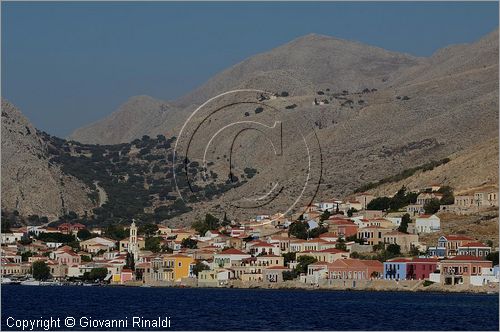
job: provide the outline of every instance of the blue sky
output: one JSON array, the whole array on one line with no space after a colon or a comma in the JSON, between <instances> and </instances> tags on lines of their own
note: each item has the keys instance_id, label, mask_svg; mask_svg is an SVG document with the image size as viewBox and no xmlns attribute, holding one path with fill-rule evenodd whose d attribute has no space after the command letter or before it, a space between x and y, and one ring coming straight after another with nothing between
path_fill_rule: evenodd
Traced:
<instances>
[{"instance_id":1,"label":"blue sky","mask_svg":"<svg viewBox=\"0 0 500 332\"><path fill-rule=\"evenodd\" d=\"M37 128L62 137L67 136L73 129L105 117L131 96L143 94L166 100L173 100L200 85L216 73L250 56L265 51L308 33L319 33L378 46L390 50L421 56L429 56L438 49L447 45L474 41L498 27L498 4L494 2L396 3L392 2L366 3L361 2L339 3L326 2L310 3L185 3L159 2L137 3L133 2L31 3L2 2L2 95L18 106Z\"/></svg>"}]
</instances>

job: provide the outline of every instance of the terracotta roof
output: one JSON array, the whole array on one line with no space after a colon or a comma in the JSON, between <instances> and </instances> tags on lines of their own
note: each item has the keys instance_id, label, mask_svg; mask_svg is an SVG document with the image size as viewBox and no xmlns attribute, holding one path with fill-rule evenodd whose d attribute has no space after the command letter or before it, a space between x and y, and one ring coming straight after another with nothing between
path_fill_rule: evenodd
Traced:
<instances>
[{"instance_id":1,"label":"terracotta roof","mask_svg":"<svg viewBox=\"0 0 500 332\"><path fill-rule=\"evenodd\" d=\"M370 225L372 226L368 226L363 228L358 229L361 231L365 229L388 229L380 226Z\"/></svg>"},{"instance_id":2,"label":"terracotta roof","mask_svg":"<svg viewBox=\"0 0 500 332\"><path fill-rule=\"evenodd\" d=\"M172 255L166 257L168 258L190 258L190 256L179 254L176 254Z\"/></svg>"},{"instance_id":3,"label":"terracotta roof","mask_svg":"<svg viewBox=\"0 0 500 332\"><path fill-rule=\"evenodd\" d=\"M480 242L471 242L464 244L459 247L475 247L488 248L490 247Z\"/></svg>"},{"instance_id":4,"label":"terracotta roof","mask_svg":"<svg viewBox=\"0 0 500 332\"><path fill-rule=\"evenodd\" d=\"M474 239L470 237L461 235L445 235L444 237L448 240L469 240L474 241Z\"/></svg>"},{"instance_id":5,"label":"terracotta roof","mask_svg":"<svg viewBox=\"0 0 500 332\"><path fill-rule=\"evenodd\" d=\"M467 255L460 255L453 257L446 260L444 261L481 261L485 261L484 258L475 256Z\"/></svg>"},{"instance_id":6,"label":"terracotta roof","mask_svg":"<svg viewBox=\"0 0 500 332\"><path fill-rule=\"evenodd\" d=\"M419 263L437 263L439 260L436 258L414 258L413 257L412 262Z\"/></svg>"},{"instance_id":7,"label":"terracotta roof","mask_svg":"<svg viewBox=\"0 0 500 332\"><path fill-rule=\"evenodd\" d=\"M333 263L325 262L317 261L317 262L309 264L308 266L314 266L312 267L316 266L321 267L326 266L328 266Z\"/></svg>"},{"instance_id":8,"label":"terracotta roof","mask_svg":"<svg viewBox=\"0 0 500 332\"><path fill-rule=\"evenodd\" d=\"M260 241L253 241L249 243L251 246L266 247L272 247L274 248L275 246L266 242Z\"/></svg>"},{"instance_id":9,"label":"terracotta roof","mask_svg":"<svg viewBox=\"0 0 500 332\"><path fill-rule=\"evenodd\" d=\"M319 236L320 238L327 237L338 237L337 234L330 232L326 232L328 233L324 233Z\"/></svg>"},{"instance_id":10,"label":"terracotta roof","mask_svg":"<svg viewBox=\"0 0 500 332\"><path fill-rule=\"evenodd\" d=\"M304 242L309 243L320 243L318 242L324 243L328 243L330 242L320 238L312 238L314 239L310 239Z\"/></svg>"},{"instance_id":11,"label":"terracotta roof","mask_svg":"<svg viewBox=\"0 0 500 332\"><path fill-rule=\"evenodd\" d=\"M411 235L413 234L409 234L397 231L398 230L394 230L394 231L389 232L384 235Z\"/></svg>"},{"instance_id":12,"label":"terracotta roof","mask_svg":"<svg viewBox=\"0 0 500 332\"><path fill-rule=\"evenodd\" d=\"M347 253L347 251L344 251L339 249L333 248L328 248L326 249L321 250L318 252L331 253Z\"/></svg>"},{"instance_id":13,"label":"terracotta roof","mask_svg":"<svg viewBox=\"0 0 500 332\"><path fill-rule=\"evenodd\" d=\"M396 262L409 262L412 260L408 258L393 258L395 259L391 259L386 262L389 262L391 263Z\"/></svg>"},{"instance_id":14,"label":"terracotta roof","mask_svg":"<svg viewBox=\"0 0 500 332\"><path fill-rule=\"evenodd\" d=\"M379 267L383 266L383 263L377 260L362 260L362 263L366 265L372 266Z\"/></svg>"},{"instance_id":15,"label":"terracotta roof","mask_svg":"<svg viewBox=\"0 0 500 332\"><path fill-rule=\"evenodd\" d=\"M288 270L289 268L282 266L270 266L272 267L268 267L264 269L271 269L275 270L273 269L280 270Z\"/></svg>"},{"instance_id":16,"label":"terracotta roof","mask_svg":"<svg viewBox=\"0 0 500 332\"><path fill-rule=\"evenodd\" d=\"M225 250L224 250L219 254L223 254L240 255L246 255L248 254L244 252L234 248L230 248Z\"/></svg>"}]
</instances>

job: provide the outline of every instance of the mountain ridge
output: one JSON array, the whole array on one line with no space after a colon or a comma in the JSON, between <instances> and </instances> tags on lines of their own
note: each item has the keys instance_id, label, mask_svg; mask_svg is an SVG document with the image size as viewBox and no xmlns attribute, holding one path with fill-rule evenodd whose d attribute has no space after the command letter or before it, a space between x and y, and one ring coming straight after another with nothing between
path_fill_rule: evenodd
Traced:
<instances>
[{"instance_id":1,"label":"mountain ridge","mask_svg":"<svg viewBox=\"0 0 500 332\"><path fill-rule=\"evenodd\" d=\"M279 97L261 100L262 108L258 113L255 106L239 105L223 116L213 120L211 126L224 125L242 120L273 124L277 119L293 127L309 121L313 125L307 135L316 135L320 143L324 169L320 188L315 199L320 200L348 196L356 188L413 167L451 156L460 156L481 142L491 145L498 141L498 47L498 29L474 43L449 48L426 59L394 59L382 51L367 60L358 53L354 59L351 54L361 46L347 45L348 51L340 57L329 55L310 59L307 55L313 51L313 47L306 47L288 59L288 65L279 61L289 54L286 44L276 54L276 48L262 55L266 61L255 59L244 65L229 68L222 77L217 75L200 89L204 90L184 108L173 102L165 103L168 111L160 113L162 102L150 97L144 97L150 107L138 106L139 112L129 104L115 112L100 129L86 136L91 139L99 136L99 130L107 131L100 144L122 143L148 135L153 137L157 135L176 136L179 127L204 96L227 88L258 87L277 92ZM235 175L246 182L235 190L225 190L223 196L227 199L252 196L268 188L278 171L282 176L283 184L292 188L291 196L297 193L304 167L303 156L299 155L300 140L287 140L283 148L287 158L283 164L276 163L268 151L268 142L256 133L246 133L237 139L234 162ZM182 224L191 222L208 210L224 211L233 218L247 218L246 212L235 208L216 195L210 201L204 202L183 215L177 215L170 221ZM227 179L226 152L214 149L213 162L222 163L212 170L219 175L219 179ZM261 209L263 213L274 213L287 207L277 201ZM350 84L352 89L345 90L324 67L336 69L335 77ZM491 175L494 162L487 162L483 174L492 182L499 182ZM451 178L461 179L466 173L458 167L450 167ZM199 131L201 137L213 133L208 124ZM168 208L172 203L161 201L153 208ZM312 36L300 42L305 44L323 37ZM246 178L244 169L250 169L255 176ZM133 144L149 144L147 137ZM169 159L157 167L171 167ZM251 62L262 63L258 71ZM495 153L495 149L483 149L484 153ZM134 149L129 153L142 154L143 147L141 151ZM145 180L144 188L150 188L149 180ZM160 181L154 173L151 181ZM235 77L224 80L231 72ZM193 146L194 152L204 146ZM226 143L223 136L218 143ZM481 155L475 154L479 164ZM323 76L332 80L323 82ZM123 148L109 146L110 150ZM297 68L289 64L301 64Z\"/></svg>"}]
</instances>

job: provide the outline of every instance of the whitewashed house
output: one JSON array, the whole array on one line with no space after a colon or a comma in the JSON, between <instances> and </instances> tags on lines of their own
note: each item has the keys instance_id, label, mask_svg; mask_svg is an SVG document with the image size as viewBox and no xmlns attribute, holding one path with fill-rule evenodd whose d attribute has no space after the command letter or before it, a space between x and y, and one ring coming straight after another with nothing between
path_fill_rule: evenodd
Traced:
<instances>
[{"instance_id":1,"label":"whitewashed house","mask_svg":"<svg viewBox=\"0 0 500 332\"><path fill-rule=\"evenodd\" d=\"M433 214L434 215L421 215L417 217L416 216L415 229L417 233L429 233L436 232L440 230L440 218L437 216Z\"/></svg>"}]
</instances>

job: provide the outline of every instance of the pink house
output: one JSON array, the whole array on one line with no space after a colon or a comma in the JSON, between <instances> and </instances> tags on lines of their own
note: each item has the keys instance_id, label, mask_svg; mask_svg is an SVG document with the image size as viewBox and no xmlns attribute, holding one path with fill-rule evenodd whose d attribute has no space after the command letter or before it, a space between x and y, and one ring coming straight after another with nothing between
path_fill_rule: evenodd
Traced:
<instances>
[{"instance_id":1,"label":"pink house","mask_svg":"<svg viewBox=\"0 0 500 332\"><path fill-rule=\"evenodd\" d=\"M130 269L123 268L120 274L120 280L122 284L127 282L130 281L134 280L133 273L134 272Z\"/></svg>"}]
</instances>

